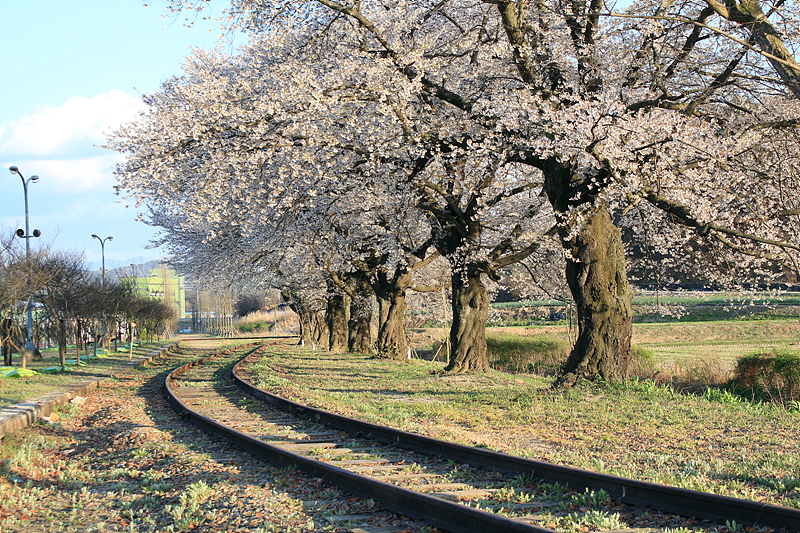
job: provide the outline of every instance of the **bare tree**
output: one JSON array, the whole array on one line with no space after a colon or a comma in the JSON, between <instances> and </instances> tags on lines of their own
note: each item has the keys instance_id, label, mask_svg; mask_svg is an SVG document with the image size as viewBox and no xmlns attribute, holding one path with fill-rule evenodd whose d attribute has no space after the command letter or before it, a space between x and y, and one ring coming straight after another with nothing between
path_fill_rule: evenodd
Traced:
<instances>
[{"instance_id":1,"label":"bare tree","mask_svg":"<svg viewBox=\"0 0 800 533\"><path fill-rule=\"evenodd\" d=\"M91 291L95 290L91 282L91 275L84 264L82 254L75 252L62 251L52 253L40 258L33 267L48 279L37 292L37 298L53 318L56 324L58 351L62 371L66 370L66 353L69 331L74 322L76 313L82 306L82 301Z\"/></svg>"}]
</instances>

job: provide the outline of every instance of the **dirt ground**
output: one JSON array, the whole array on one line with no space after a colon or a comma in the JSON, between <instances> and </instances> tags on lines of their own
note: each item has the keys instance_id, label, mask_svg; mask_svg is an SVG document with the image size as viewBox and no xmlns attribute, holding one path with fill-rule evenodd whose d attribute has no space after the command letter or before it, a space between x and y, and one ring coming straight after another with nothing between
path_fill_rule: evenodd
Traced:
<instances>
[{"instance_id":1,"label":"dirt ground","mask_svg":"<svg viewBox=\"0 0 800 533\"><path fill-rule=\"evenodd\" d=\"M318 480L268 465L182 422L164 399L163 382L169 370L190 359L196 359L199 350L216 346L213 341L203 341L150 368L132 370L87 397L81 405L73 404L56 416L56 423L41 422L3 439L0 449L0 532L166 532L177 531L218 532L289 532L346 531L347 517L380 510L376 504L353 498ZM393 525L415 532L419 527L385 512L377 519L380 525Z\"/></svg>"}]
</instances>

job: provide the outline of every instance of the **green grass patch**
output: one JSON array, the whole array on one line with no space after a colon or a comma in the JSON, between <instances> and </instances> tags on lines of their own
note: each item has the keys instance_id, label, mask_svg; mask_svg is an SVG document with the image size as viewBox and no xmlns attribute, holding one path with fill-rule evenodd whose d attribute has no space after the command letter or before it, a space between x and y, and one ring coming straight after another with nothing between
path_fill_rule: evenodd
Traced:
<instances>
[{"instance_id":1,"label":"green grass patch","mask_svg":"<svg viewBox=\"0 0 800 533\"><path fill-rule=\"evenodd\" d=\"M529 336L521 336L503 332L495 332L490 329L487 333L487 345L489 361L492 368L508 372L523 372L544 375L553 374L566 359L570 349L569 343L565 340L545 335Z\"/></svg>"},{"instance_id":2,"label":"green grass patch","mask_svg":"<svg viewBox=\"0 0 800 533\"><path fill-rule=\"evenodd\" d=\"M253 322L242 322L234 324L234 328L241 333L267 333L271 331L274 324L270 322L262 321L257 321Z\"/></svg>"},{"instance_id":3,"label":"green grass patch","mask_svg":"<svg viewBox=\"0 0 800 533\"><path fill-rule=\"evenodd\" d=\"M89 379L110 376L113 371L125 365L130 361L128 352L112 352L103 358L94 358L91 351L88 357L82 353L81 364L78 365L74 346L67 353L67 359L73 361L62 374L57 350L42 350L43 360L30 362L26 365L29 370L37 371L36 375L13 378L0 378L0 408L15 404L59 390L64 390L67 385L76 380ZM162 346L174 343L175 340L144 343L140 346L134 344L133 359L144 357ZM18 360L14 365L15 370L21 370Z\"/></svg>"},{"instance_id":4,"label":"green grass patch","mask_svg":"<svg viewBox=\"0 0 800 533\"><path fill-rule=\"evenodd\" d=\"M419 360L400 362L359 355L333 354L296 347L270 350L250 371L281 396L350 416L436 437L552 462L650 481L796 507L800 508L797 473L800 469L800 443L796 437L800 414L771 404L730 400L723 394L684 394L650 380L633 380L619 385L585 384L567 391L552 391L550 378L493 371L477 374L442 374L442 363ZM539 339L520 343L500 337L496 344L506 343L509 352L519 346L541 346Z\"/></svg>"}]
</instances>

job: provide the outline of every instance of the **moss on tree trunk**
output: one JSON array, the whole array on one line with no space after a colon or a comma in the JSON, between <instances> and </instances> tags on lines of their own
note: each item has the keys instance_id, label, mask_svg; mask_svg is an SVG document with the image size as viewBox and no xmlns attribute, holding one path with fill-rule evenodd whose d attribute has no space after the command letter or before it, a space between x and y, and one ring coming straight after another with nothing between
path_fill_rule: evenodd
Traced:
<instances>
[{"instance_id":1,"label":"moss on tree trunk","mask_svg":"<svg viewBox=\"0 0 800 533\"><path fill-rule=\"evenodd\" d=\"M348 326L347 311L344 296L337 293L328 298L326 310L326 320L328 327L329 351L340 353L346 351L348 344Z\"/></svg>"},{"instance_id":2,"label":"moss on tree trunk","mask_svg":"<svg viewBox=\"0 0 800 533\"><path fill-rule=\"evenodd\" d=\"M567 259L566 277L577 308L578 338L557 380L557 385L572 386L581 378L592 379L600 377L611 382L617 382L626 378L629 364L632 329L632 293L627 279L625 258L620 233L612 221L610 214L604 205L595 209L577 236L569 241L570 249L574 257Z\"/></svg>"},{"instance_id":3,"label":"moss on tree trunk","mask_svg":"<svg viewBox=\"0 0 800 533\"><path fill-rule=\"evenodd\" d=\"M356 289L355 298L351 298L350 311L350 318L348 324L348 351L359 353L371 353L373 349L373 345L371 327L372 313L372 299L373 293L371 287L365 278L359 277L356 282Z\"/></svg>"},{"instance_id":4,"label":"moss on tree trunk","mask_svg":"<svg viewBox=\"0 0 800 533\"><path fill-rule=\"evenodd\" d=\"M453 321L450 333L451 348L448 364L444 370L454 372L463 372L484 371L489 369L485 331L488 309L488 298L485 286L480 277L480 273L475 269L468 268L466 275L456 272L452 275L452 289L453 297L452 301Z\"/></svg>"}]
</instances>

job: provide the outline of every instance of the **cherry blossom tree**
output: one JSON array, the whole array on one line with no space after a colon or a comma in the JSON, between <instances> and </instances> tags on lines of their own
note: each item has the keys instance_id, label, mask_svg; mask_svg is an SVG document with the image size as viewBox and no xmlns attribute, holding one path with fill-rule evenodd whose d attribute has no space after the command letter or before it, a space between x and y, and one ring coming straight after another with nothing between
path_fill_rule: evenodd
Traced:
<instances>
[{"instance_id":1,"label":"cherry blossom tree","mask_svg":"<svg viewBox=\"0 0 800 533\"><path fill-rule=\"evenodd\" d=\"M796 127L797 105L784 88L793 88L788 71L777 69L780 80L771 75L775 62L792 66L794 60L753 46L769 28L726 18L710 20L720 10L706 3L636 3L619 21L605 16L601 2L527 3L509 1L404 3L389 11L382 3L339 3L321 0L317 3L360 28L362 37L378 49L429 98L466 114L476 126L469 134L473 139L494 133L493 149L540 171L568 258L566 274L578 310L579 336L560 379L566 385L581 377L601 376L612 380L624 377L630 348L630 300L623 249L615 222L631 207L676 222L701 238L743 253L740 260L778 260L790 265L797 242L784 224L768 223L761 214L776 211L770 199L778 196L780 175L760 173L739 163L745 156L763 158L775 150L797 153L797 145L777 140ZM796 42L796 6L783 2L769 12L790 42ZM287 14L301 3L248 4L238 3L241 13ZM260 19L250 17L245 23L258 30ZM299 8L289 16L303 15Z\"/></svg>"},{"instance_id":2,"label":"cherry blossom tree","mask_svg":"<svg viewBox=\"0 0 800 533\"><path fill-rule=\"evenodd\" d=\"M797 250L795 201L798 108L792 50L797 42L797 5L782 1L765 11L756 3L642 1L615 15L600 2L456 0L402 2L234 0L230 22L262 34L245 60L202 56L191 61L186 73L205 84L170 84L150 102L184 111L165 121L152 121L153 147L168 146L153 168L173 174L195 218L221 220L219 213L239 209L245 222L268 212L279 222L284 204L318 195L318 176L356 176L371 183L400 184L418 198L418 207L428 213L435 247L453 266L454 335L449 370L484 369L481 334L487 305L482 278L535 252L542 239L557 233L566 255L565 274L577 309L579 334L559 381L567 386L582 378L624 379L630 352L631 296L619 227L627 224L636 232L646 225L660 229L650 241L668 257L691 239L713 248L734 250L750 272L770 273L764 261L792 268ZM135 162L128 167L123 185L148 197L175 193L171 178L157 182ZM240 187L245 176L270 175L256 187ZM148 136L131 134L131 153ZM172 130L166 143L157 137L166 123ZM176 10L188 4L201 8L203 2L173 2ZM208 104L188 106L195 96ZM212 62L220 66L215 70L200 68ZM136 173L148 176L137 184Z\"/></svg>"}]
</instances>

